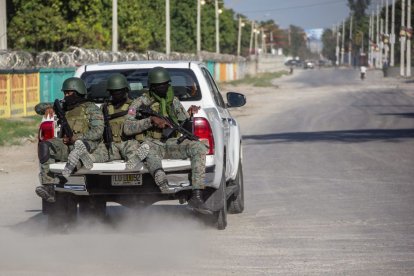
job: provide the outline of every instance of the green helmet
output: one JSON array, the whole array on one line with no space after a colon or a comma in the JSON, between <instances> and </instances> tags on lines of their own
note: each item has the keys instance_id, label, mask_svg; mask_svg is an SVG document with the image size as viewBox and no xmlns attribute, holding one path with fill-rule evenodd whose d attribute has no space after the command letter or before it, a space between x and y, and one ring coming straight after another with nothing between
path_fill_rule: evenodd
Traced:
<instances>
[{"instance_id":1,"label":"green helmet","mask_svg":"<svg viewBox=\"0 0 414 276\"><path fill-rule=\"evenodd\" d=\"M65 80L62 85L62 91L73 90L77 92L77 93L81 95L85 95L87 94L87 90L84 81L81 79L76 77L72 77Z\"/></svg>"},{"instance_id":2,"label":"green helmet","mask_svg":"<svg viewBox=\"0 0 414 276\"><path fill-rule=\"evenodd\" d=\"M107 90L111 91L112 90L117 90L124 89L126 88L129 92L130 88L129 83L124 75L119 73L115 73L117 74L112 74L107 81Z\"/></svg>"},{"instance_id":3,"label":"green helmet","mask_svg":"<svg viewBox=\"0 0 414 276\"><path fill-rule=\"evenodd\" d=\"M149 71L148 76L148 85L150 86L153 84L158 84L167 82L171 81L170 76L166 69L162 67L155 67Z\"/></svg>"}]
</instances>

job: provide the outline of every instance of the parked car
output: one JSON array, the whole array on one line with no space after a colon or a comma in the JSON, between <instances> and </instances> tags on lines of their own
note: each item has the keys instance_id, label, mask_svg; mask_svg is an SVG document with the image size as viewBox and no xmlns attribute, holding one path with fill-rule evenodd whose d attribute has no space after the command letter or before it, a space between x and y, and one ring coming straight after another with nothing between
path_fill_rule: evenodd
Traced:
<instances>
[{"instance_id":1,"label":"parked car","mask_svg":"<svg viewBox=\"0 0 414 276\"><path fill-rule=\"evenodd\" d=\"M186 109L192 105L202 106L193 119L193 133L210 146L206 159L205 201L207 206L213 213L218 229L224 229L227 224L227 213L241 213L244 209L244 196L242 158L242 139L238 122L230 113L230 108L243 106L246 102L245 95L234 92L227 92L225 101L207 67L201 62L176 61L172 62L162 61L132 62L84 65L77 69L75 76L83 79L87 86L89 98L99 104L108 97L105 87L106 80L112 73L119 73L124 74L129 82L131 89L130 98L138 97L147 87L148 72L152 67L160 66L165 67L170 74L174 91ZM80 213L92 213L98 216L105 216L106 202L115 202L125 206L149 205L161 200L174 200L178 199L181 204L187 202L190 197L192 188L189 179L189 174L191 170L190 160L171 160L165 159L161 162L170 182L177 186L166 193L161 192L144 166L134 171L126 171L124 161L118 160L105 163L94 163L93 168L89 170L81 168L70 176L67 182L62 177L59 184L55 185L56 197L56 203L43 202L43 212L49 215L49 220L55 223L60 223L61 219L75 219L78 205ZM61 162L50 165L50 170L59 176L65 164ZM44 135L41 128L40 137L52 136Z\"/></svg>"},{"instance_id":2,"label":"parked car","mask_svg":"<svg viewBox=\"0 0 414 276\"><path fill-rule=\"evenodd\" d=\"M302 62L299 60L292 59L290 60L289 60L285 62L285 66L294 67L300 67L302 66Z\"/></svg>"},{"instance_id":3,"label":"parked car","mask_svg":"<svg viewBox=\"0 0 414 276\"><path fill-rule=\"evenodd\" d=\"M304 64L304 69L314 69L315 64L314 63L313 61L305 61Z\"/></svg>"}]
</instances>

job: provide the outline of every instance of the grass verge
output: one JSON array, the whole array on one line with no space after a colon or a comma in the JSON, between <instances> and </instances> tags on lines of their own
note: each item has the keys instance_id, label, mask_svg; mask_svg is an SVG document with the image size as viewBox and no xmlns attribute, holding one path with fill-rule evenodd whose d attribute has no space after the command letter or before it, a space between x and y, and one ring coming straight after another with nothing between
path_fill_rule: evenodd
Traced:
<instances>
[{"instance_id":1,"label":"grass verge","mask_svg":"<svg viewBox=\"0 0 414 276\"><path fill-rule=\"evenodd\" d=\"M276 78L280 78L281 76L289 74L287 73L289 72L284 70L282 71L271 73L261 73L254 76L249 75L242 79L228 82L226 83L228 84L236 86L245 84L250 85L257 87L268 87L273 86L271 82L272 80Z\"/></svg>"},{"instance_id":2,"label":"grass verge","mask_svg":"<svg viewBox=\"0 0 414 276\"><path fill-rule=\"evenodd\" d=\"M37 136L38 127L41 121L41 116L33 116L31 117L18 118L8 119L0 119L0 146L13 145L17 145L22 143L23 138L28 138Z\"/></svg>"}]
</instances>

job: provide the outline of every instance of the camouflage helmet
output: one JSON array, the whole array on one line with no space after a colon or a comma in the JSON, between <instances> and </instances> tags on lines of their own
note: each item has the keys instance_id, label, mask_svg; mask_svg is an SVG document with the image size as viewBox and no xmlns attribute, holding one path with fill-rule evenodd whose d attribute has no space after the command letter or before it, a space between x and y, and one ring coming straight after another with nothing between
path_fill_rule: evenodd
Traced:
<instances>
[{"instance_id":1,"label":"camouflage helmet","mask_svg":"<svg viewBox=\"0 0 414 276\"><path fill-rule=\"evenodd\" d=\"M128 91L130 90L130 86L126 78L123 74L117 73L115 74L113 74L108 78L107 83L107 90L109 91L114 90L127 89Z\"/></svg>"},{"instance_id":2,"label":"camouflage helmet","mask_svg":"<svg viewBox=\"0 0 414 276\"><path fill-rule=\"evenodd\" d=\"M81 95L85 95L87 94L87 90L85 84L83 80L77 77L72 77L65 80L62 85L62 91L72 90L77 92L77 93Z\"/></svg>"},{"instance_id":3,"label":"camouflage helmet","mask_svg":"<svg viewBox=\"0 0 414 276\"><path fill-rule=\"evenodd\" d=\"M161 67L155 67L151 69L148 74L148 85L150 86L153 84L158 84L167 82L171 81L170 76L168 72L165 68Z\"/></svg>"}]
</instances>

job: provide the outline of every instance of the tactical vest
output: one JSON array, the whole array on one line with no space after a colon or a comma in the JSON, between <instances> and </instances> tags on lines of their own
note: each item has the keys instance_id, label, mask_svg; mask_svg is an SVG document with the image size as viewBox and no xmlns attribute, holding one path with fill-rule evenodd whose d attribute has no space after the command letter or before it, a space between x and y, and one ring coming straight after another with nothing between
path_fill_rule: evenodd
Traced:
<instances>
[{"instance_id":1,"label":"tactical vest","mask_svg":"<svg viewBox=\"0 0 414 276\"><path fill-rule=\"evenodd\" d=\"M111 118L109 122L112 132L112 134L113 142L118 143L124 140L123 132L123 128L125 120L125 115L112 119ZM115 108L112 104L108 104L108 114L111 115L121 112L129 111L128 110L129 106L130 105L132 101L131 100L127 100L122 106L116 109Z\"/></svg>"},{"instance_id":2,"label":"tactical vest","mask_svg":"<svg viewBox=\"0 0 414 276\"><path fill-rule=\"evenodd\" d=\"M136 137L137 140L141 141L140 139L144 140L144 137L151 137L151 138L159 140L163 138L163 130L159 128L155 127L151 127L151 128L147 130L142 134L138 134ZM156 101L152 101L155 100L150 96L148 92L144 93L144 94L149 100L149 101L153 103L150 105L151 110L155 112L160 113L160 103ZM180 133L174 133L176 134L172 137L178 137ZM176 109L172 109L174 110L172 111L176 113Z\"/></svg>"},{"instance_id":3,"label":"tactical vest","mask_svg":"<svg viewBox=\"0 0 414 276\"><path fill-rule=\"evenodd\" d=\"M84 103L72 109L73 110L66 111L65 115L69 125L71 128L74 134L83 133L81 134L86 133L89 129L89 124L88 115L86 111L87 105Z\"/></svg>"}]
</instances>

